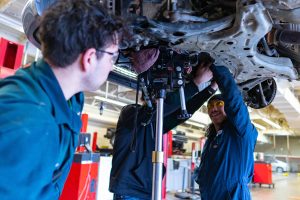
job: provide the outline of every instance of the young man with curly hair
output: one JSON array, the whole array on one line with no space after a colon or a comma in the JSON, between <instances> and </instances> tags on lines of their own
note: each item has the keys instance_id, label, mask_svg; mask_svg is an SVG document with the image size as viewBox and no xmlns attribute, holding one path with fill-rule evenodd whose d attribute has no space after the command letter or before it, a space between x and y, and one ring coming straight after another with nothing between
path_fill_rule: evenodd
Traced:
<instances>
[{"instance_id":1,"label":"young man with curly hair","mask_svg":"<svg viewBox=\"0 0 300 200\"><path fill-rule=\"evenodd\" d=\"M39 30L39 38L43 58L34 63L29 67L18 70L15 75L0 81L0 108L1 112L0 123L0 152L3 156L0 162L0 199L26 199L35 200L39 199L48 200L58 199L60 195L69 172L75 150L78 144L78 137L81 125L80 115L83 107L83 91L90 91L98 89L107 78L118 55L118 46L122 30L122 24L104 11L98 0L63 0L55 3L42 14Z\"/></svg>"}]
</instances>

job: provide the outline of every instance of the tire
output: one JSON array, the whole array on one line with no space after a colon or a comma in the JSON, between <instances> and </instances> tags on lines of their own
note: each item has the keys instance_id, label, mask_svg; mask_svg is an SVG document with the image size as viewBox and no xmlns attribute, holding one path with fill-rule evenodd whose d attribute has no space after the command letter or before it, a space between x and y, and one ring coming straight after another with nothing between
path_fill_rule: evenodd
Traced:
<instances>
[{"instance_id":1,"label":"tire","mask_svg":"<svg viewBox=\"0 0 300 200\"><path fill-rule=\"evenodd\" d=\"M283 173L283 171L284 171L282 167L277 167L276 170L277 173Z\"/></svg>"}]
</instances>

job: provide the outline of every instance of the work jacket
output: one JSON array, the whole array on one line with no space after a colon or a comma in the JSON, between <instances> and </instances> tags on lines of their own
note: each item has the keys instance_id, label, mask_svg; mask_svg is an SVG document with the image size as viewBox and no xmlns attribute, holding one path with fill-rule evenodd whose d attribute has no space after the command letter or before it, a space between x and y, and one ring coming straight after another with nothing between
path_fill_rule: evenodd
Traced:
<instances>
[{"instance_id":1,"label":"work jacket","mask_svg":"<svg viewBox=\"0 0 300 200\"><path fill-rule=\"evenodd\" d=\"M227 68L222 66L212 66L211 69L224 99L225 104L224 109L227 116L227 120L224 123L221 130L213 137L209 137L204 147L199 171L198 180L202 200L244 200L251 199L247 184L251 181L253 174L253 168L254 164L253 155L254 150L258 133L256 129L252 124L250 120L247 108L243 101L241 94L231 74Z\"/></svg>"},{"instance_id":2,"label":"work jacket","mask_svg":"<svg viewBox=\"0 0 300 200\"><path fill-rule=\"evenodd\" d=\"M56 78L52 70L48 64L42 60L36 61L29 67L18 70L14 76L11 76L0 81L0 154L2 157L0 160L0 200L37 200L39 199L48 200L58 199L60 195L69 172L73 157L78 141L78 135L81 125L80 115L83 107L83 94L79 93L75 95L67 102Z\"/></svg>"},{"instance_id":3,"label":"work jacket","mask_svg":"<svg viewBox=\"0 0 300 200\"><path fill-rule=\"evenodd\" d=\"M135 107L134 105L129 105L122 109L117 125L115 141L114 140L112 167L110 178L110 191L116 194L130 196L143 199L151 199L152 183L152 152L155 148L155 132L156 116L154 112L151 119L151 123L145 126L141 125L141 122L148 118L147 110L146 106L139 106L138 111L137 124L134 123ZM163 131L165 133L184 121L176 118L180 113L180 101L179 92L177 91L167 95L164 106ZM187 111L192 114L211 96L213 92L210 86L198 93L198 87L192 82L185 86L185 95L187 102ZM132 136L134 133L134 127L137 126L136 145L132 145Z\"/></svg>"}]
</instances>

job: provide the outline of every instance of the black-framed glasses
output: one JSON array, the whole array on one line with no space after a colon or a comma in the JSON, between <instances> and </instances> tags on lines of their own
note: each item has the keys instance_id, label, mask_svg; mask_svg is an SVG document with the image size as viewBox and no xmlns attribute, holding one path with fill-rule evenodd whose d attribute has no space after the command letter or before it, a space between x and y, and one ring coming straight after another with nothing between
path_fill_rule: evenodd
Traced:
<instances>
[{"instance_id":1,"label":"black-framed glasses","mask_svg":"<svg viewBox=\"0 0 300 200\"><path fill-rule=\"evenodd\" d=\"M102 53L106 53L112 56L112 62L114 65L117 61L119 56L119 51L115 52L110 52L103 50L99 49L101 50L97 50L97 51Z\"/></svg>"}]
</instances>

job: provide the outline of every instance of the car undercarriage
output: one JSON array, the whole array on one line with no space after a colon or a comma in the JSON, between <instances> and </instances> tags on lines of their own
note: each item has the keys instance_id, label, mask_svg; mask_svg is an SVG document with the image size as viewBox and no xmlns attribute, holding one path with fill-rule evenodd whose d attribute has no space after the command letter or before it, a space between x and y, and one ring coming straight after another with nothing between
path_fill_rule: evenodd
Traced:
<instances>
[{"instance_id":1,"label":"car undercarriage","mask_svg":"<svg viewBox=\"0 0 300 200\"><path fill-rule=\"evenodd\" d=\"M263 0L259 1L249 0L153 0L102 0L101 3L114 14L121 17L129 26L129 35L120 46L122 55L114 72L110 75L110 79L131 87L136 87L135 76L127 76L134 73L130 62L126 62L126 57L129 53L149 48L166 48L192 56L201 52L208 52L215 60L216 65L223 65L229 68L238 84L246 103L253 108L262 108L270 104L275 97L277 88L274 78L293 80L299 79L300 63L299 51L300 37L300 2L296 0ZM23 14L23 24L25 32L29 39L38 46L35 36L37 24L28 22L28 16L38 17L43 9L50 5L53 1L33 1L28 3Z\"/></svg>"}]
</instances>

